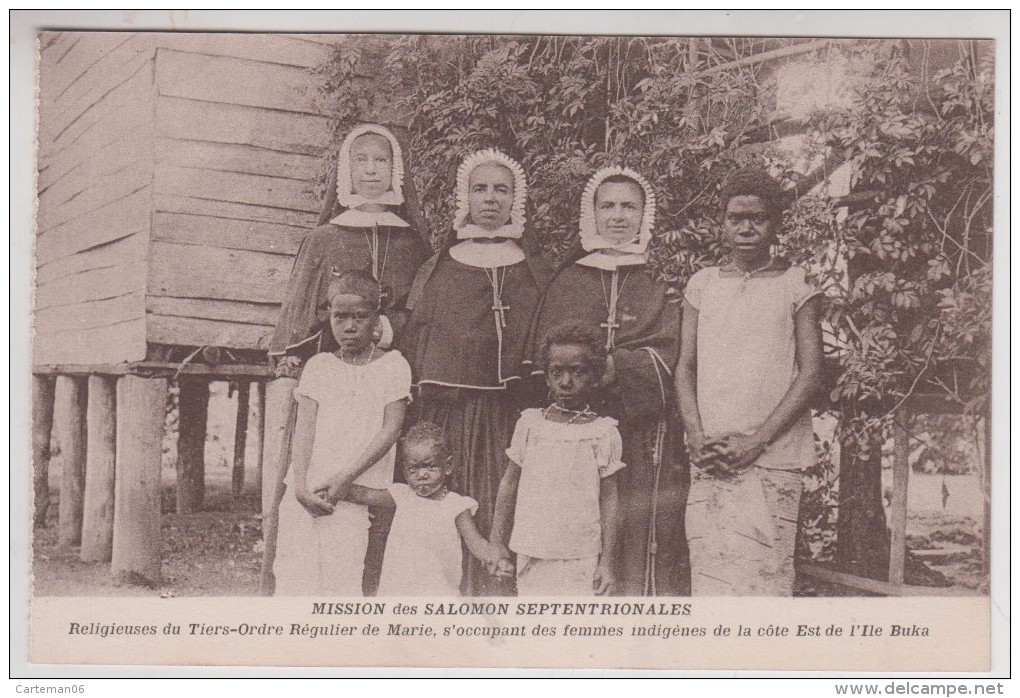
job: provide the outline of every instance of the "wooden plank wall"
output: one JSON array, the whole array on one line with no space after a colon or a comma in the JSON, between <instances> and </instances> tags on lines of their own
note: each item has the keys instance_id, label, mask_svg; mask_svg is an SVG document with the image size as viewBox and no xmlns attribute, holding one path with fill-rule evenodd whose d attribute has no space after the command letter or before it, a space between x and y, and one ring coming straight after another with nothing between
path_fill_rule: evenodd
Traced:
<instances>
[{"instance_id":1,"label":"wooden plank wall","mask_svg":"<svg viewBox=\"0 0 1020 698\"><path fill-rule=\"evenodd\" d=\"M255 349L266 348L276 320L298 246L317 218L320 206L318 187L332 128L319 102L318 88L321 79L314 71L328 56L336 37L307 35L260 35L156 34L155 82L157 94L152 238L146 300L147 320L146 336L149 342L183 345L209 345Z\"/></svg>"},{"instance_id":2,"label":"wooden plank wall","mask_svg":"<svg viewBox=\"0 0 1020 698\"><path fill-rule=\"evenodd\" d=\"M38 190L36 265L34 364L90 364L137 360L145 358L145 283L152 206L155 48L154 35L99 32L48 32L40 35Z\"/></svg>"}]
</instances>

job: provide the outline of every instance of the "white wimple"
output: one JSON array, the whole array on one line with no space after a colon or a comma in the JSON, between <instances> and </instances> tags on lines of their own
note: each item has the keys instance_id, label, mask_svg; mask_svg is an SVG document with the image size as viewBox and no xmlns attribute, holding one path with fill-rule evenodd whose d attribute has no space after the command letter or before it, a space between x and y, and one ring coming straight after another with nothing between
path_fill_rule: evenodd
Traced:
<instances>
[{"instance_id":1,"label":"white wimple","mask_svg":"<svg viewBox=\"0 0 1020 698\"><path fill-rule=\"evenodd\" d=\"M613 249L620 252L643 255L651 238L655 215L656 203L655 193L647 180L642 175L629 168L613 166L599 169L589 180L582 193L580 208L580 238L583 249L589 252L597 250ZM622 243L614 242L598 234L595 212L595 194L605 179L617 175L622 175L635 181L643 189L645 202L638 239Z\"/></svg>"},{"instance_id":2,"label":"white wimple","mask_svg":"<svg viewBox=\"0 0 1020 698\"><path fill-rule=\"evenodd\" d=\"M495 149L490 148L478 151L466 157L458 169L456 182L457 206L453 227L459 239L503 237L513 239L519 239L523 236L525 220L525 205L527 197L527 184L524 170L519 163L502 152ZM488 230L469 222L469 181L471 173L478 167L490 163L494 163L505 167L512 173L514 181L514 198L509 222L496 230Z\"/></svg>"},{"instance_id":3,"label":"white wimple","mask_svg":"<svg viewBox=\"0 0 1020 698\"><path fill-rule=\"evenodd\" d=\"M343 206L349 209L369 203L397 206L403 203L402 185L404 173L402 151L396 138L390 130L378 124L365 124L355 128L345 138L339 152L337 167L337 200ZM353 191L353 184L350 166L350 150L355 138L367 134L376 134L385 137L390 144L392 155L391 189L375 199L369 199Z\"/></svg>"}]
</instances>

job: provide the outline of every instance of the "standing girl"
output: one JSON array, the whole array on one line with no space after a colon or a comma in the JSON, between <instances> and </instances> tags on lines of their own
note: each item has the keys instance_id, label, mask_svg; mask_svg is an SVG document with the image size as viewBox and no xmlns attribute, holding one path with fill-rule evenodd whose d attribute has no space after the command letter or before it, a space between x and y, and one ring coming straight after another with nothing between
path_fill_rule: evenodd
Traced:
<instances>
[{"instance_id":1,"label":"standing girl","mask_svg":"<svg viewBox=\"0 0 1020 698\"><path fill-rule=\"evenodd\" d=\"M384 488L392 481L395 445L401 429L410 392L410 368L398 351L382 352L374 343L380 315L380 291L378 282L366 271L348 271L332 282L328 290L331 333L338 347L336 352L318 353L307 362L294 395L298 405L290 469L285 480L286 493L279 509L279 534L274 568L277 595L333 594L343 596L361 596L369 526L368 508L339 500L352 482L368 487Z\"/></svg>"},{"instance_id":2,"label":"standing girl","mask_svg":"<svg viewBox=\"0 0 1020 698\"><path fill-rule=\"evenodd\" d=\"M819 290L806 283L804 270L771 256L781 210L782 191L763 170L739 174L724 188L722 232L731 254L729 263L697 272L687 285L683 313L681 358L677 373L677 389L692 457L699 471L691 489L687 515L694 595L792 596L794 577L793 559L801 489L801 471L814 460L813 430L809 404L823 372Z\"/></svg>"},{"instance_id":3,"label":"standing girl","mask_svg":"<svg viewBox=\"0 0 1020 698\"><path fill-rule=\"evenodd\" d=\"M617 472L622 469L622 441L615 419L598 416L590 407L606 368L607 353L603 339L596 329L575 323L557 326L547 334L542 347L542 361L553 402L547 409L526 409L518 421L507 454L510 460L499 488L491 540L500 550L502 560L509 559L511 550L517 554L517 588L520 596L530 596L610 594L616 590L616 554L618 526Z\"/></svg>"},{"instance_id":4,"label":"standing girl","mask_svg":"<svg viewBox=\"0 0 1020 698\"><path fill-rule=\"evenodd\" d=\"M474 500L450 491L448 484L456 465L446 446L443 428L429 422L417 422L402 438L402 468L406 483L392 483L385 489L376 489L353 484L346 496L351 502L396 510L387 546L379 592L379 596L459 596L463 571L462 544L479 560L491 567L499 566L498 551L480 534L472 517L478 505ZM509 573L508 563L504 563L503 573Z\"/></svg>"}]
</instances>

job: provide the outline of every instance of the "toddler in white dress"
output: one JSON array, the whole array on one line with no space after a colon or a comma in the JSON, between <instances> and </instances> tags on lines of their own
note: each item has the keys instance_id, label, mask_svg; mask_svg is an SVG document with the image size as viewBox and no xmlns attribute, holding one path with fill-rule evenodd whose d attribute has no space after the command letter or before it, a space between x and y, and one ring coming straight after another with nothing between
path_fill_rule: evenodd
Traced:
<instances>
[{"instance_id":1,"label":"toddler in white dress","mask_svg":"<svg viewBox=\"0 0 1020 698\"><path fill-rule=\"evenodd\" d=\"M463 568L462 541L471 553L488 567L497 568L499 560L498 552L480 533L472 517L479 506L474 499L451 492L445 484L453 472L454 464L445 442L445 430L432 422L419 422L410 428L401 440L402 450L401 464L407 484L393 483L384 488L374 488L353 484L343 495L351 502L366 506L396 508L386 547L378 596L458 596L461 591ZM511 569L505 564L496 571L502 576L511 574Z\"/></svg>"}]
</instances>

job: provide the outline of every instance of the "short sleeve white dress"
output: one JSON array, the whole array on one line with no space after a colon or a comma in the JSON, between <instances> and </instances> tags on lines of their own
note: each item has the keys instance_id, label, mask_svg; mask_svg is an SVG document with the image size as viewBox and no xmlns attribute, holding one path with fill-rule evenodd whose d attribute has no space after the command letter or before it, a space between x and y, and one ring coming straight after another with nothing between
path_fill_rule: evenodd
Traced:
<instances>
[{"instance_id":1,"label":"short sleeve white dress","mask_svg":"<svg viewBox=\"0 0 1020 698\"><path fill-rule=\"evenodd\" d=\"M411 372L408 363L398 351L391 351L363 366L349 364L330 353L320 353L308 360L294 394L309 398L318 404L313 447L307 477L308 489L312 490L351 466L382 427L385 408L389 403L410 398ZM363 567L368 541L369 516L367 507L340 501L331 516L312 517L295 498L292 467L285 480L287 491L280 505L278 547L274 568L277 595L312 595L328 593L341 596L361 596ZM386 488L393 480L395 448L391 448L381 459L355 479L356 484L374 488Z\"/></svg>"},{"instance_id":2,"label":"short sleeve white dress","mask_svg":"<svg viewBox=\"0 0 1020 698\"><path fill-rule=\"evenodd\" d=\"M407 484L394 483L387 487L397 507L387 542L378 596L459 596L463 570L462 543L455 521L462 512L467 511L473 516L479 506L474 499L451 492L438 500L418 496Z\"/></svg>"}]
</instances>

